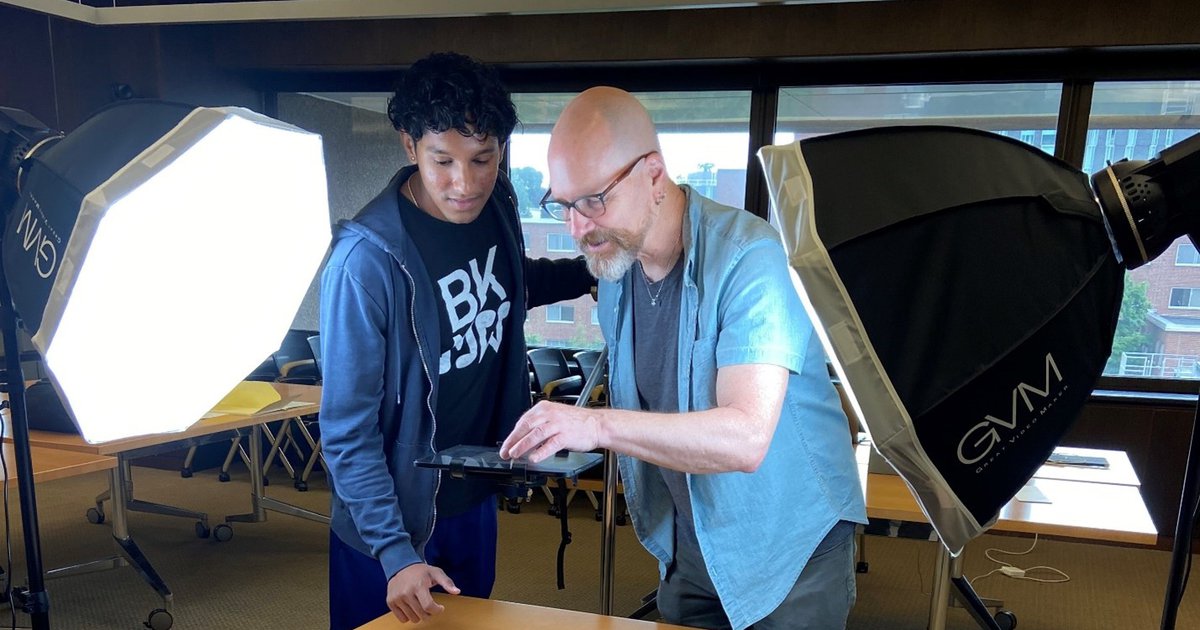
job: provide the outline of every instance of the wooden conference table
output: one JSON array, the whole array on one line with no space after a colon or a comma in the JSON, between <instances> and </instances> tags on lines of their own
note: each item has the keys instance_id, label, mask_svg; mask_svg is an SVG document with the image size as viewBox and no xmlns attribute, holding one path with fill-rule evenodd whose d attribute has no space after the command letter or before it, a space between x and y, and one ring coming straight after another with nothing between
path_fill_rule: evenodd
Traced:
<instances>
[{"instance_id":1,"label":"wooden conference table","mask_svg":"<svg viewBox=\"0 0 1200 630\"><path fill-rule=\"evenodd\" d=\"M31 461L35 483L67 478L90 473L113 469L117 464L117 459L109 456L64 451L56 449L31 446ZM10 490L17 488L18 474L14 445L6 440L2 445L4 473Z\"/></svg>"},{"instance_id":2,"label":"wooden conference table","mask_svg":"<svg viewBox=\"0 0 1200 630\"><path fill-rule=\"evenodd\" d=\"M227 516L219 527L228 527L231 522L261 522L266 520L267 509L327 524L329 517L265 496L263 483L262 424L314 414L319 411L321 390L319 386L271 383L282 398L280 402L254 414L221 414L201 419L186 430L174 433L147 435L94 444L84 441L80 435L30 430L30 444L36 451L90 458L103 457L111 471L108 490L96 499L100 521L104 520L103 499L112 499L111 517L113 538L147 583L159 593L168 609L172 599L172 593L134 541L128 530L127 513L132 510L198 519L197 532L202 526L207 533L207 514L133 499L131 463L136 458L226 439L242 429L250 428L251 513ZM6 423L5 448L10 448L11 437Z\"/></svg>"},{"instance_id":3,"label":"wooden conference table","mask_svg":"<svg viewBox=\"0 0 1200 630\"><path fill-rule=\"evenodd\" d=\"M1014 498L1001 511L990 531L1029 533L1074 539L1089 542L1108 542L1153 545L1157 543L1157 531L1140 494L1140 483L1125 452L1061 447L1056 452L1103 456L1109 461L1109 468L1102 469L1052 465L1043 465L1026 485L1041 491L1050 502L1025 502ZM868 473L868 460L871 447L869 443L859 444L856 453L868 515L874 518L921 522L929 522L899 475ZM938 556L930 605L929 630L943 630L950 599L950 577L960 577L962 556L951 558L944 545L938 544Z\"/></svg>"},{"instance_id":4,"label":"wooden conference table","mask_svg":"<svg viewBox=\"0 0 1200 630\"><path fill-rule=\"evenodd\" d=\"M30 446L31 465L35 484L50 481L69 478L90 473L115 469L118 464L117 458L105 455L65 451L57 449ZM44 573L48 579L119 566L122 559L114 556L69 566L48 570ZM3 459L3 469L9 490L17 490L18 470L14 445L6 440L2 445ZM10 424L6 416L5 427Z\"/></svg>"},{"instance_id":5,"label":"wooden conference table","mask_svg":"<svg viewBox=\"0 0 1200 630\"><path fill-rule=\"evenodd\" d=\"M651 622L515 603L441 594L434 594L434 599L446 607L444 611L423 621L417 626L423 630L509 630L516 628L527 630L685 630L683 626ZM411 628L413 624L402 623L390 612L362 626L358 630L404 630Z\"/></svg>"}]
</instances>

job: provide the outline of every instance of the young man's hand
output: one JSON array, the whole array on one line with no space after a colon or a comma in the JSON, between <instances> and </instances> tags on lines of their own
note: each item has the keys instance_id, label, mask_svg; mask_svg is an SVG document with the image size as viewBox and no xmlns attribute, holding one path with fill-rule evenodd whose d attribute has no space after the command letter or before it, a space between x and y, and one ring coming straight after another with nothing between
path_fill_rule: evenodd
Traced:
<instances>
[{"instance_id":1,"label":"young man's hand","mask_svg":"<svg viewBox=\"0 0 1200 630\"><path fill-rule=\"evenodd\" d=\"M388 582L386 601L390 609L400 621L417 623L423 619L443 611L444 607L433 600L430 589L440 585L447 593L456 594L460 592L451 579L439 568L421 563L408 566L397 573Z\"/></svg>"}]
</instances>

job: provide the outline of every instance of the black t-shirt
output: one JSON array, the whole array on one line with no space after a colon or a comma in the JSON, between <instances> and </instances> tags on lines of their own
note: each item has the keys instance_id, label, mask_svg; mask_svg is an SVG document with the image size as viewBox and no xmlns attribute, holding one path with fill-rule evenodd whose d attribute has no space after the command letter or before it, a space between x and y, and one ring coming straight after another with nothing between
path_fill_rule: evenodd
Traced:
<instances>
[{"instance_id":1,"label":"black t-shirt","mask_svg":"<svg viewBox=\"0 0 1200 630\"><path fill-rule=\"evenodd\" d=\"M401 194L399 202L402 220L416 244L433 285L438 305L441 346L439 352L435 447L440 450L461 444L492 446L486 442L495 419L497 392L502 380L500 358L507 349L508 335L524 333L505 329L514 294L514 276L502 231L501 210L490 200L476 220L466 224L456 224L435 218L422 211ZM451 516L476 505L495 490L490 483L455 481L444 475L437 499L438 515Z\"/></svg>"}]
</instances>

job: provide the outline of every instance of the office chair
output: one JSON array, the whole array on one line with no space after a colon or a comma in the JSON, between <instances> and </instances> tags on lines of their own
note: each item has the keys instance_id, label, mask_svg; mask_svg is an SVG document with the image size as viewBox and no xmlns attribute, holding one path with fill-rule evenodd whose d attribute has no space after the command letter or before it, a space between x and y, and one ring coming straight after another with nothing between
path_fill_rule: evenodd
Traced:
<instances>
[{"instance_id":1,"label":"office chair","mask_svg":"<svg viewBox=\"0 0 1200 630\"><path fill-rule=\"evenodd\" d=\"M558 348L545 347L532 349L527 352L533 372L539 399L547 399L574 405L582 391L584 380L582 376L572 374L562 350Z\"/></svg>"},{"instance_id":2,"label":"office chair","mask_svg":"<svg viewBox=\"0 0 1200 630\"><path fill-rule=\"evenodd\" d=\"M237 436L231 439L231 444L224 460L218 477L221 482L226 482L230 479L228 471L234 457L240 454L245 465L249 468L250 462L248 455L241 446L242 430L236 430ZM275 382L280 376L274 355L269 356L245 377L246 381ZM198 446L191 446L187 452L180 471L181 478L189 478L193 476L192 468Z\"/></svg>"},{"instance_id":3,"label":"office chair","mask_svg":"<svg viewBox=\"0 0 1200 630\"><path fill-rule=\"evenodd\" d=\"M583 350L574 353L571 358L572 361L579 371L581 376L586 380L593 370L597 365L597 361L601 353L599 351L587 350ZM589 394L588 406L604 406L607 404L604 397L606 393L602 380ZM607 366L601 366L602 370Z\"/></svg>"}]
</instances>

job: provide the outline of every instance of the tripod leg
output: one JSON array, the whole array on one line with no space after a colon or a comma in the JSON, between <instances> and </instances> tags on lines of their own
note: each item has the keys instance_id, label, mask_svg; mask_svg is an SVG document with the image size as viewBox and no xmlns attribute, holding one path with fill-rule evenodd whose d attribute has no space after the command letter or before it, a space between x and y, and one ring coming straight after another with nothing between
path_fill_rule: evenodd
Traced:
<instances>
[{"instance_id":1,"label":"tripod leg","mask_svg":"<svg viewBox=\"0 0 1200 630\"><path fill-rule=\"evenodd\" d=\"M1185 577L1185 568L1191 551L1192 533L1197 503L1200 496L1200 429L1200 405L1198 405L1194 418L1183 487L1175 531L1172 556L1161 622L1161 630L1174 630L1179 606L1183 593Z\"/></svg>"}]
</instances>

